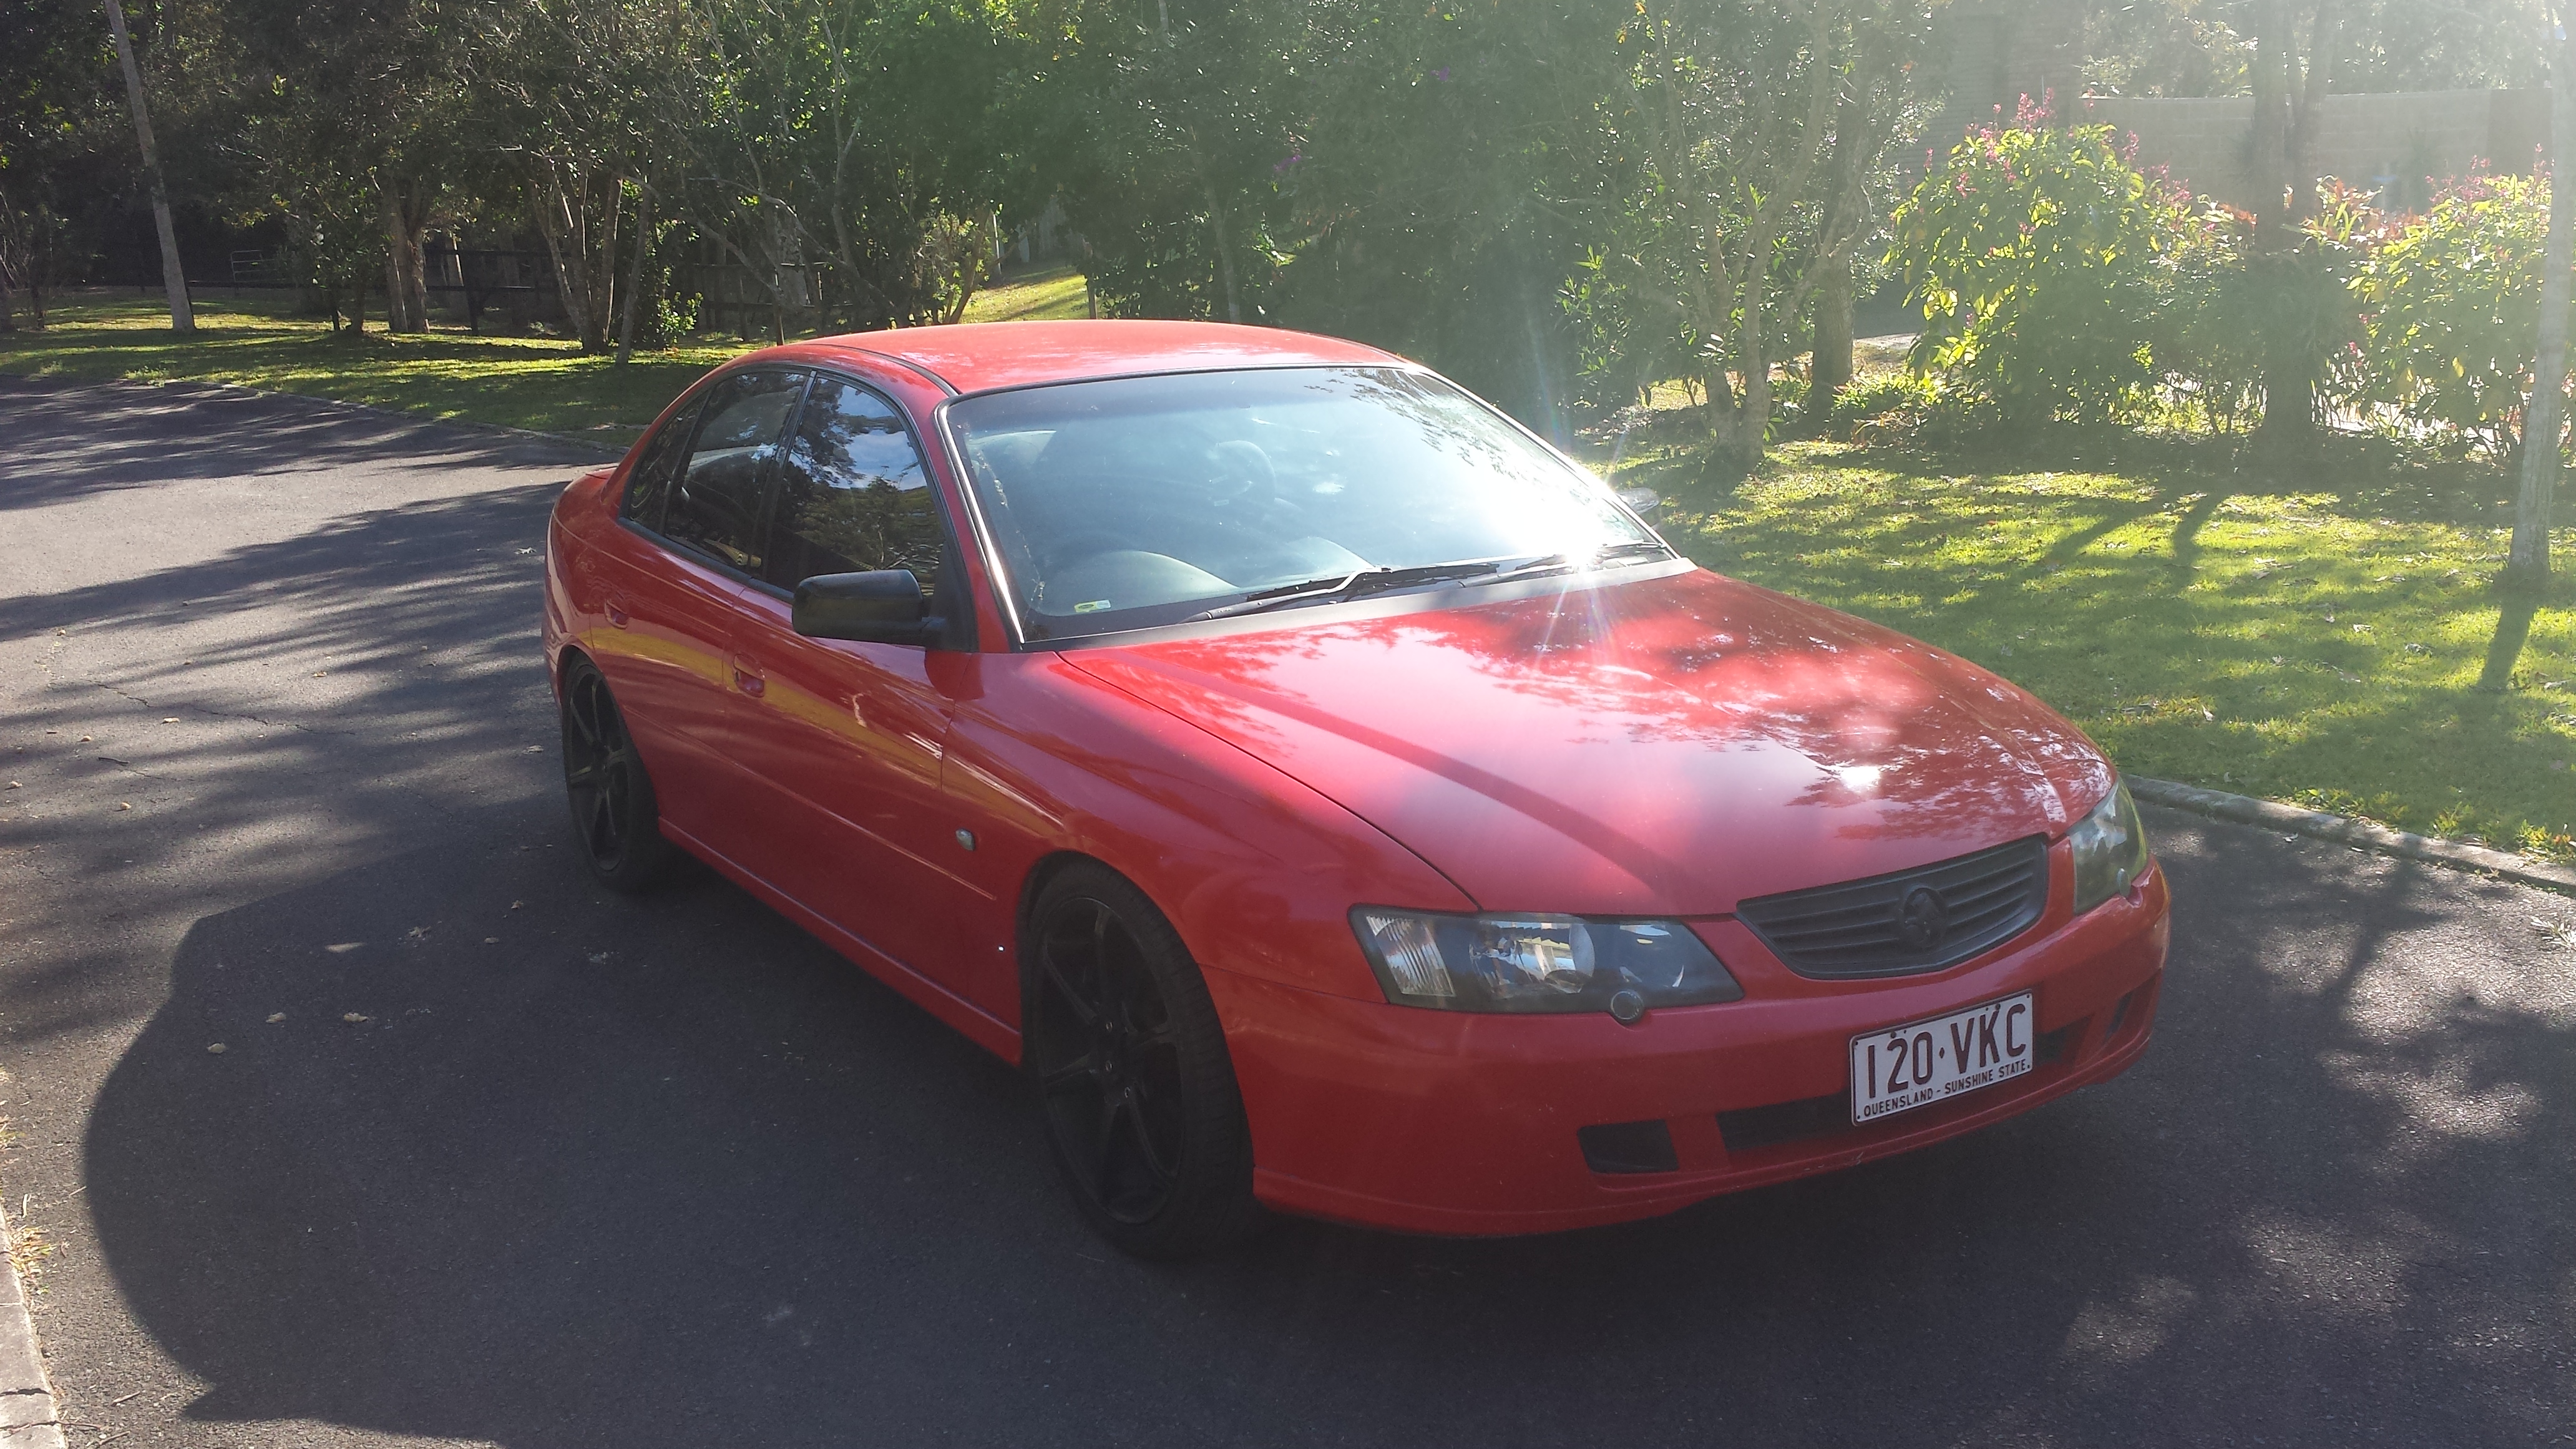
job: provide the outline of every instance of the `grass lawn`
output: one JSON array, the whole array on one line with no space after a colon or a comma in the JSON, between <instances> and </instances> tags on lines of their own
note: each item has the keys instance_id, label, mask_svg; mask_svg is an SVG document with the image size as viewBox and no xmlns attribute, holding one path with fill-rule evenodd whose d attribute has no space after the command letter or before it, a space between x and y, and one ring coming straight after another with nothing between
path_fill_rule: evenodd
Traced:
<instances>
[{"instance_id":1,"label":"grass lawn","mask_svg":"<svg viewBox=\"0 0 2576 1449\"><path fill-rule=\"evenodd\" d=\"M0 371L65 380L213 381L588 438L623 447L686 384L744 348L731 340L639 355L623 369L605 357L584 357L571 341L479 336L450 331L395 337L373 329L360 336L333 337L324 322L291 316L285 304L264 299L200 299L196 310L198 336L182 342L169 332L166 303L127 295L51 308L46 332L0 333Z\"/></svg>"},{"instance_id":2,"label":"grass lawn","mask_svg":"<svg viewBox=\"0 0 2576 1449\"><path fill-rule=\"evenodd\" d=\"M1883 451L1807 442L1783 447L1753 479L1722 493L1683 483L1674 453L1649 449L1625 458L1616 476L1667 493L1666 534L1708 566L1885 622L1995 669L2064 711L2133 772L2373 817L2400 827L2576 860L2576 628L2570 591L2517 604L2494 590L2509 518L2490 505L2497 487L2389 473L2286 490L2212 464L2206 451L2131 447L2132 460L2099 471L1978 468ZM128 295L60 307L48 332L0 334L0 371L82 380L209 379L624 444L680 388L744 346L729 339L644 356L622 369L560 341L462 336L340 338L267 302L205 301L195 342L175 342L151 300ZM968 315L978 321L1082 314L1081 278L1063 268L1032 272L975 298ZM2562 536L2559 558L2576 558L2576 537Z\"/></svg>"},{"instance_id":3,"label":"grass lawn","mask_svg":"<svg viewBox=\"0 0 2576 1449\"><path fill-rule=\"evenodd\" d=\"M294 315L288 303L263 297L198 299L196 339L183 342L171 335L161 299L125 293L77 299L49 308L47 331L0 333L0 372L77 381L212 381L586 438L620 448L635 437L673 396L709 369L759 343L710 335L669 351L640 353L624 368L605 357L584 357L573 342L552 339L476 336L450 330L398 337L380 331L334 338L323 321ZM969 322L1083 317L1087 311L1084 279L1066 265L1027 271L970 299Z\"/></svg>"},{"instance_id":4,"label":"grass lawn","mask_svg":"<svg viewBox=\"0 0 2576 1449\"><path fill-rule=\"evenodd\" d=\"M1080 319L1090 315L1085 278L1069 264L1056 264L1020 272L998 286L988 288L971 297L963 320L970 323L1007 321Z\"/></svg>"},{"instance_id":5,"label":"grass lawn","mask_svg":"<svg viewBox=\"0 0 2576 1449\"><path fill-rule=\"evenodd\" d=\"M1781 448L1762 472L1722 495L1671 485L1671 463L1650 457L1620 471L1619 482L1667 488L1666 535L1706 566L1872 618L1958 653L2029 688L2088 731L2127 771L2375 818L2400 827L2568 860L2576 803L2576 592L2563 585L2543 601L2505 599L2491 582L2506 556L2508 515L2480 497L2389 474L2370 486L2276 490L2253 478L2194 467L2187 452L2110 471L1978 471L1817 442Z\"/></svg>"}]
</instances>

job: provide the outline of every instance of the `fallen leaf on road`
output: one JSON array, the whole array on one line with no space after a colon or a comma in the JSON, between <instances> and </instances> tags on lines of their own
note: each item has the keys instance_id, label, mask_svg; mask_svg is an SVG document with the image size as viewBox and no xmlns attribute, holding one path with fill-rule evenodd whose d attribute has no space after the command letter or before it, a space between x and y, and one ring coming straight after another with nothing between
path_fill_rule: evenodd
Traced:
<instances>
[{"instance_id":1,"label":"fallen leaf on road","mask_svg":"<svg viewBox=\"0 0 2576 1449\"><path fill-rule=\"evenodd\" d=\"M211 1054L224 1054L227 1050L227 1046L223 1043L211 1043L206 1050Z\"/></svg>"},{"instance_id":2,"label":"fallen leaf on road","mask_svg":"<svg viewBox=\"0 0 2576 1449\"><path fill-rule=\"evenodd\" d=\"M120 802L116 808L120 811L129 811L133 808L129 802Z\"/></svg>"},{"instance_id":3,"label":"fallen leaf on road","mask_svg":"<svg viewBox=\"0 0 2576 1449\"><path fill-rule=\"evenodd\" d=\"M278 1024L287 1020L287 1013L281 1011L270 1015L266 1020L268 1024Z\"/></svg>"},{"instance_id":4,"label":"fallen leaf on road","mask_svg":"<svg viewBox=\"0 0 2576 1449\"><path fill-rule=\"evenodd\" d=\"M521 909L524 905L524 901L513 901L508 909L513 910Z\"/></svg>"},{"instance_id":5,"label":"fallen leaf on road","mask_svg":"<svg viewBox=\"0 0 2576 1449\"><path fill-rule=\"evenodd\" d=\"M499 938L497 937L486 937L483 944L499 944Z\"/></svg>"},{"instance_id":6,"label":"fallen leaf on road","mask_svg":"<svg viewBox=\"0 0 2576 1449\"><path fill-rule=\"evenodd\" d=\"M160 721L165 724L180 723L180 717L165 717Z\"/></svg>"},{"instance_id":7,"label":"fallen leaf on road","mask_svg":"<svg viewBox=\"0 0 2576 1449\"><path fill-rule=\"evenodd\" d=\"M342 1020L346 1023L352 1025L363 1024L371 1019L367 1015L354 1012L344 1013Z\"/></svg>"}]
</instances>

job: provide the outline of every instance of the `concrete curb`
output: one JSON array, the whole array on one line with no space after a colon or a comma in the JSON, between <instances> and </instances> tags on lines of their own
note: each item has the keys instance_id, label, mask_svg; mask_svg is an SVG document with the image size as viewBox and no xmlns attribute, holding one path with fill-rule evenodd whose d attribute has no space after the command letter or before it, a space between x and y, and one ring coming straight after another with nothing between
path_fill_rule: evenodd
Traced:
<instances>
[{"instance_id":1,"label":"concrete curb","mask_svg":"<svg viewBox=\"0 0 2576 1449\"><path fill-rule=\"evenodd\" d=\"M2127 781L2136 799L2208 817L2362 847L2395 856L2477 872L2561 892L2576 893L2576 869L2540 863L2512 853L2400 831L2372 822L2166 781L2132 777Z\"/></svg>"},{"instance_id":2,"label":"concrete curb","mask_svg":"<svg viewBox=\"0 0 2576 1449\"><path fill-rule=\"evenodd\" d=\"M26 1297L14 1260L9 1260L0 1276L0 1449L66 1449L57 1407L38 1347ZM0 1208L0 1241L15 1242L5 1208Z\"/></svg>"},{"instance_id":3,"label":"concrete curb","mask_svg":"<svg viewBox=\"0 0 2576 1449\"><path fill-rule=\"evenodd\" d=\"M174 379L147 382L126 379L84 380L37 378L0 369L0 375L40 387L126 389L253 399L291 399L305 404L420 426L435 426L537 441L583 450L611 462L623 457L627 448L608 446L590 439L462 419L436 417L315 395L249 387L237 384L190 379Z\"/></svg>"}]
</instances>

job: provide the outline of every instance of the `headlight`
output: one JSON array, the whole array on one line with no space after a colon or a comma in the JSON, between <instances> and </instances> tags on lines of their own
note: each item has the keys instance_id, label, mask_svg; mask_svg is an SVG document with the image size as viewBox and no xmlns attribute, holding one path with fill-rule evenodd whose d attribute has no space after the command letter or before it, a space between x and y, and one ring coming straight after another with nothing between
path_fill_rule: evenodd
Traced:
<instances>
[{"instance_id":1,"label":"headlight","mask_svg":"<svg viewBox=\"0 0 2576 1449\"><path fill-rule=\"evenodd\" d=\"M2116 782L2113 791L2067 834L2074 858L2075 895L2074 910L2079 915L2128 890L2145 872L2150 859L2141 823L2126 784Z\"/></svg>"},{"instance_id":2,"label":"headlight","mask_svg":"<svg viewBox=\"0 0 2576 1449\"><path fill-rule=\"evenodd\" d=\"M1465 916L1362 907L1351 912L1354 930L1391 1003L1445 1010L1512 1013L1608 1011L1622 1021L1633 1021L1650 1007L1735 1001L1744 995L1736 980L1688 927L1678 921L1590 921L1569 917L1501 914Z\"/></svg>"}]
</instances>

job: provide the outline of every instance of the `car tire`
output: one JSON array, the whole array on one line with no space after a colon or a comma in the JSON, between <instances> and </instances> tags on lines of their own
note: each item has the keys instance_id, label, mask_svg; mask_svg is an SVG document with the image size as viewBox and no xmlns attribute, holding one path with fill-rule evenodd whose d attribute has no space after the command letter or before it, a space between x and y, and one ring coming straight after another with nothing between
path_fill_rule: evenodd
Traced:
<instances>
[{"instance_id":1,"label":"car tire","mask_svg":"<svg viewBox=\"0 0 2576 1449\"><path fill-rule=\"evenodd\" d=\"M604 677L587 659L576 659L566 671L561 709L562 751L567 797L585 861L595 879L612 890L630 894L644 891L656 882L668 863L673 849L659 830L657 801L651 780Z\"/></svg>"},{"instance_id":2,"label":"car tire","mask_svg":"<svg viewBox=\"0 0 2576 1449\"><path fill-rule=\"evenodd\" d=\"M1039 892L1023 932L1023 1061L1034 1084L1056 1166L1086 1219L1111 1245L1136 1258L1165 1260L1201 1256L1235 1246L1259 1230L1266 1218L1253 1196L1251 1137L1223 1033L1203 977L1168 921L1136 886L1101 865L1085 862L1063 869Z\"/></svg>"}]
</instances>

